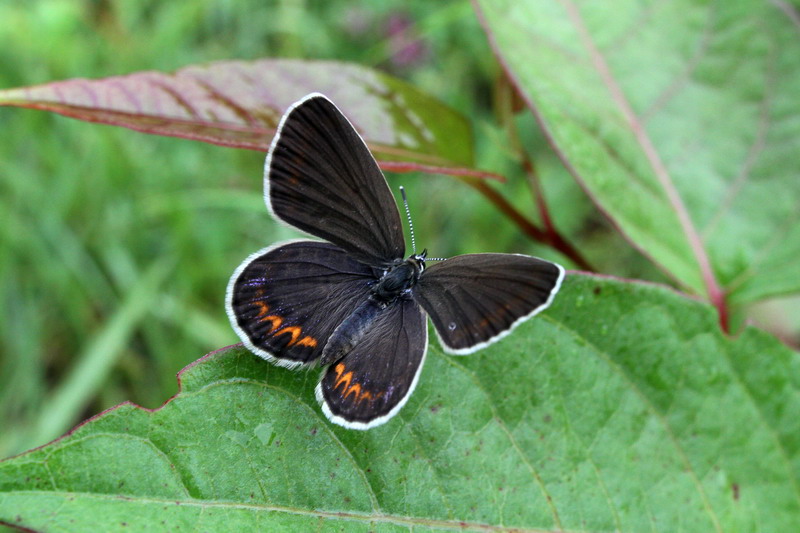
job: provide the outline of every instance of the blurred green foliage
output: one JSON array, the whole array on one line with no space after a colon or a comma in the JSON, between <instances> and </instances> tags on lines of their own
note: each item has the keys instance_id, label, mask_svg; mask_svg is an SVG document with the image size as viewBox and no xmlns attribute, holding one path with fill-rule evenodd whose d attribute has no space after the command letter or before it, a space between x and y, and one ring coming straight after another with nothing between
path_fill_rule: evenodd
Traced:
<instances>
[{"instance_id":1,"label":"blurred green foliage","mask_svg":"<svg viewBox=\"0 0 800 533\"><path fill-rule=\"evenodd\" d=\"M127 399L153 409L176 392L175 372L201 355L237 340L222 309L225 286L232 271L249 253L277 240L296 235L269 219L261 197L263 154L80 122L48 113L8 108L0 109L0 162L0 458L44 443L41 436L65 430L82 419ZM510 181L495 186L525 214L537 219L530 189L495 113L499 69L468 2L390 1L385 2L208 0L184 2L101 0L3 1L0 8L0 87L11 88L76 77L103 77L144 70L172 71L183 66L230 58L290 57L339 59L381 69L403 78L461 111L474 122L479 167L506 175ZM407 174L388 177L393 188L403 183L408 188L418 242L434 256L480 251L511 251L532 253L570 264L550 249L530 241L481 196L452 177ZM516 119L524 143L538 167L556 225L600 271L661 281L662 277L612 231L550 151L528 112ZM78 404L81 412L60 421L51 418L65 402Z\"/></svg>"}]
</instances>

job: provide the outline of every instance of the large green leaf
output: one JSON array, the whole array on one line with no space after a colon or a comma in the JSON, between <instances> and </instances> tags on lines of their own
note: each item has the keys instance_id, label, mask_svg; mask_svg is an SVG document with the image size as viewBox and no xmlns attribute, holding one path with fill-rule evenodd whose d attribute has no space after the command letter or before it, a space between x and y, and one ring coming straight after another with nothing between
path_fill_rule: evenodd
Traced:
<instances>
[{"instance_id":1,"label":"large green leaf","mask_svg":"<svg viewBox=\"0 0 800 533\"><path fill-rule=\"evenodd\" d=\"M797 260L800 255L800 97L800 42L796 12L785 3L744 0L717 2L687 0L608 3L583 0L477 0L478 10L496 52L540 120L565 163L627 237L682 284L699 294L737 304L800 289Z\"/></svg>"},{"instance_id":2,"label":"large green leaf","mask_svg":"<svg viewBox=\"0 0 800 533\"><path fill-rule=\"evenodd\" d=\"M224 61L184 68L174 73L149 71L101 79L71 79L29 87L0 90L0 106L14 106L48 110L86 121L118 125L149 133L192 139L228 146L266 151L282 114L288 106L310 92L323 92L337 103L365 138L383 167L392 170L424 170L489 177L493 174L475 170L471 127L464 116L401 80L363 66L341 62L264 59L255 61Z\"/></svg>"},{"instance_id":3,"label":"large green leaf","mask_svg":"<svg viewBox=\"0 0 800 533\"><path fill-rule=\"evenodd\" d=\"M492 347L467 357L446 356L433 344L417 392L394 420L369 432L348 431L325 421L312 395L318 372L300 373L274 367L237 347L213 353L181 372L181 391L163 407L151 412L128 403L101 414L54 443L0 463L0 521L40 531L172 530L425 530L429 529L615 531L792 531L800 520L800 357L767 335L750 327L735 341L719 334L711 309L664 288L571 275L552 308Z\"/></svg>"}]
</instances>

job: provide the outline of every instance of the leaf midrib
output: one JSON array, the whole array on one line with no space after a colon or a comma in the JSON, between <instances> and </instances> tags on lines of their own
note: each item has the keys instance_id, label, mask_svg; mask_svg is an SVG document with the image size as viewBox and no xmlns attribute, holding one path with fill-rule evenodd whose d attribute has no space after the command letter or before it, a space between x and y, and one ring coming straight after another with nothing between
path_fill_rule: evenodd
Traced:
<instances>
[{"instance_id":1,"label":"leaf midrib","mask_svg":"<svg viewBox=\"0 0 800 533\"><path fill-rule=\"evenodd\" d=\"M628 127L634 135L648 162L663 188L669 201L676 213L699 268L709 296L712 301L719 299L723 291L713 271L705 245L673 181L648 133L634 111L621 86L617 83L603 54L594 43L588 29L583 22L578 8L572 0L561 0L585 47L592 58L592 63L626 121Z\"/></svg>"},{"instance_id":2,"label":"leaf midrib","mask_svg":"<svg viewBox=\"0 0 800 533\"><path fill-rule=\"evenodd\" d=\"M111 501L121 500L156 506L161 511L166 504L188 508L196 507L205 512L210 508L216 508L228 510L233 509L261 512L280 513L321 518L372 523L374 522L394 524L404 526L425 526L444 529L499 532L540 533L552 533L553 530L534 528L523 528L516 526L501 526L461 520L444 520L430 519L422 517L380 513L368 514L343 511L325 511L316 509L312 510L287 506L248 503L220 502L211 500L140 497L65 491L58 492L41 490L19 490L12 493L19 495L27 495L60 496L74 504L80 498Z\"/></svg>"}]
</instances>

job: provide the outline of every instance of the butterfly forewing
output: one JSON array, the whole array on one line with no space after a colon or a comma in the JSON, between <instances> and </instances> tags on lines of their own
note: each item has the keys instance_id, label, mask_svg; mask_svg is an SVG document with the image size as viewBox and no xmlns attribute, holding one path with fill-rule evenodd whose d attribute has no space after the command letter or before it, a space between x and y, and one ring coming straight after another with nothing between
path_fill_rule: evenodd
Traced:
<instances>
[{"instance_id":1,"label":"butterfly forewing","mask_svg":"<svg viewBox=\"0 0 800 533\"><path fill-rule=\"evenodd\" d=\"M404 404L414 388L427 350L427 331L425 314L413 300L400 300L386 308L373 325L368 335L348 354L327 368L317 388L317 396L328 418L341 425L356 429L366 429L382 423L395 414Z\"/></svg>"},{"instance_id":2,"label":"butterfly forewing","mask_svg":"<svg viewBox=\"0 0 800 533\"><path fill-rule=\"evenodd\" d=\"M376 279L373 269L354 260L343 250L331 244L311 241L297 241L268 248L249 257L240 267L231 279L227 297L228 314L237 332L250 349L262 357L285 366L293 366L312 363L319 358L331 333L352 311L357 305L368 297L370 284Z\"/></svg>"},{"instance_id":3,"label":"butterfly forewing","mask_svg":"<svg viewBox=\"0 0 800 533\"><path fill-rule=\"evenodd\" d=\"M426 269L413 291L414 297L430 316L445 350L452 353L470 353L500 338L523 320L546 308L559 288L564 274L563 267L537 258L522 255L485 253L462 255L434 264Z\"/></svg>"},{"instance_id":4,"label":"butterfly forewing","mask_svg":"<svg viewBox=\"0 0 800 533\"><path fill-rule=\"evenodd\" d=\"M353 258L370 265L385 266L404 256L405 247L399 213L384 176L364 142L347 119L329 99L315 93L295 104L285 115L278 129L266 162L265 177L267 203L277 217L295 227L335 244L350 253Z\"/></svg>"},{"instance_id":5,"label":"butterfly forewing","mask_svg":"<svg viewBox=\"0 0 800 533\"><path fill-rule=\"evenodd\" d=\"M424 254L402 261L405 249L399 213L384 177L361 137L335 105L322 95L311 94L292 106L282 118L265 163L265 195L268 207L282 222L330 242L299 241L275 245L250 256L234 273L228 286L227 310L234 329L249 349L271 362L290 367L318 362L327 365L315 392L326 416L336 424L355 429L368 429L387 421L403 406L416 385L427 350L426 312L431 318L446 352L470 353L502 337L523 320L548 307L564 276L562 267L533 257L502 254L463 255L434 264L423 270Z\"/></svg>"}]
</instances>

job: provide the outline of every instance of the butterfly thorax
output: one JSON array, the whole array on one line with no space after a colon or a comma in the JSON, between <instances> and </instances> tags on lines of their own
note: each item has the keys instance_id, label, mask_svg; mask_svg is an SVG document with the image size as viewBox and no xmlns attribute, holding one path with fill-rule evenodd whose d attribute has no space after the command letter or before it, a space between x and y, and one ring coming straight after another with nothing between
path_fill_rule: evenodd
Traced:
<instances>
[{"instance_id":1,"label":"butterfly thorax","mask_svg":"<svg viewBox=\"0 0 800 533\"><path fill-rule=\"evenodd\" d=\"M379 302L387 305L405 294L416 284L425 266L425 252L410 256L407 260L401 261L389 268L385 273L371 289L371 296Z\"/></svg>"},{"instance_id":2,"label":"butterfly thorax","mask_svg":"<svg viewBox=\"0 0 800 533\"><path fill-rule=\"evenodd\" d=\"M409 297L410 289L415 285L424 269L425 253L413 255L404 261L400 261L388 269L380 279L373 285L369 298L358 306L335 330L326 344L319 362L323 365L331 364L337 361L349 353L371 328L379 314L400 298Z\"/></svg>"}]
</instances>

